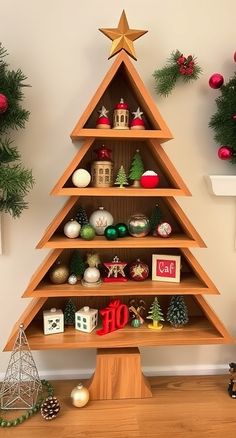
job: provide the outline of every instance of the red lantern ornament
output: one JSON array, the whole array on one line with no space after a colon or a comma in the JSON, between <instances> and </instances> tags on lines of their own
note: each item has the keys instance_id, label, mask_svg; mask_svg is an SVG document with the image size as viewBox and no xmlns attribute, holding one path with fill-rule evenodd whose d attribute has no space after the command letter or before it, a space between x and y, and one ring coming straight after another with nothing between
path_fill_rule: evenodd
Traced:
<instances>
[{"instance_id":1,"label":"red lantern ornament","mask_svg":"<svg viewBox=\"0 0 236 438\"><path fill-rule=\"evenodd\" d=\"M3 94L0 94L0 114L2 114L6 112L8 108L8 101L7 97Z\"/></svg>"},{"instance_id":2,"label":"red lantern ornament","mask_svg":"<svg viewBox=\"0 0 236 438\"><path fill-rule=\"evenodd\" d=\"M153 171L148 170L142 174L140 181L141 186L145 188L155 188L158 186L159 182L160 179L158 174Z\"/></svg>"},{"instance_id":3,"label":"red lantern ornament","mask_svg":"<svg viewBox=\"0 0 236 438\"><path fill-rule=\"evenodd\" d=\"M209 86L214 89L218 89L223 85L224 81L224 79L222 75L218 73L215 73L210 77L209 82Z\"/></svg>"},{"instance_id":4,"label":"red lantern ornament","mask_svg":"<svg viewBox=\"0 0 236 438\"><path fill-rule=\"evenodd\" d=\"M233 149L231 147L225 146L221 146L218 151L218 157L222 160L230 160L232 157L233 153Z\"/></svg>"},{"instance_id":5,"label":"red lantern ornament","mask_svg":"<svg viewBox=\"0 0 236 438\"><path fill-rule=\"evenodd\" d=\"M139 259L138 259L130 265L129 270L129 275L132 280L137 281L143 281L147 279L149 274L149 269L148 265Z\"/></svg>"},{"instance_id":6,"label":"red lantern ornament","mask_svg":"<svg viewBox=\"0 0 236 438\"><path fill-rule=\"evenodd\" d=\"M99 109L99 117L96 123L96 128L101 129L109 129L111 128L111 124L107 114L109 112L103 105L100 111Z\"/></svg>"}]
</instances>

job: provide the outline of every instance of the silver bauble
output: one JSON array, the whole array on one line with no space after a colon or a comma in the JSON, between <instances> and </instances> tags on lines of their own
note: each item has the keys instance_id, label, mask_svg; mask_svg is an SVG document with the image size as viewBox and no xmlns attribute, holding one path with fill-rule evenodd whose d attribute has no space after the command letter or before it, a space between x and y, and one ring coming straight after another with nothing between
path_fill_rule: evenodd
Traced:
<instances>
[{"instance_id":1,"label":"silver bauble","mask_svg":"<svg viewBox=\"0 0 236 438\"><path fill-rule=\"evenodd\" d=\"M80 384L74 388L71 393L72 404L76 407L80 407L79 408L84 406L88 403L89 399L89 392L87 388L82 385L82 383L78 383Z\"/></svg>"},{"instance_id":2,"label":"silver bauble","mask_svg":"<svg viewBox=\"0 0 236 438\"><path fill-rule=\"evenodd\" d=\"M64 234L69 238L75 238L79 237L81 226L76 220L71 219L71 220L67 222L64 226Z\"/></svg>"},{"instance_id":3,"label":"silver bauble","mask_svg":"<svg viewBox=\"0 0 236 438\"><path fill-rule=\"evenodd\" d=\"M77 283L78 279L76 275L75 274L71 274L68 279L68 283L71 285L75 285Z\"/></svg>"},{"instance_id":4,"label":"silver bauble","mask_svg":"<svg viewBox=\"0 0 236 438\"><path fill-rule=\"evenodd\" d=\"M148 218L143 214L134 214L129 218L127 226L128 226L128 230L131 236L136 237L144 237L149 233L150 229L150 223Z\"/></svg>"},{"instance_id":5,"label":"silver bauble","mask_svg":"<svg viewBox=\"0 0 236 438\"><path fill-rule=\"evenodd\" d=\"M109 212L103 208L105 207L99 207L98 210L94 211L89 218L89 222L93 227L94 228L97 235L104 235L104 232L107 227L108 226L112 225L114 221L113 217L110 212Z\"/></svg>"}]
</instances>

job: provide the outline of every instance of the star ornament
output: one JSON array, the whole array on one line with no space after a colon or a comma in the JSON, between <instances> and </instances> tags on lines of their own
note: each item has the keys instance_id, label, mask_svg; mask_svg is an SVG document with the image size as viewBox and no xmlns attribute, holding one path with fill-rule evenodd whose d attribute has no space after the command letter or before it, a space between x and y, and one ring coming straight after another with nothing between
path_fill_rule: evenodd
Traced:
<instances>
[{"instance_id":1,"label":"star ornament","mask_svg":"<svg viewBox=\"0 0 236 438\"><path fill-rule=\"evenodd\" d=\"M99 30L110 39L112 40L112 45L109 57L109 59L122 50L125 50L133 59L137 60L134 47L133 42L134 41L139 38L147 32L146 30L130 29L128 23L125 12L123 9L117 28L100 28Z\"/></svg>"},{"instance_id":2,"label":"star ornament","mask_svg":"<svg viewBox=\"0 0 236 438\"><path fill-rule=\"evenodd\" d=\"M139 106L136 111L132 112L133 116L134 114L134 119L138 119L138 117L141 121L142 119L143 112L140 110Z\"/></svg>"}]
</instances>

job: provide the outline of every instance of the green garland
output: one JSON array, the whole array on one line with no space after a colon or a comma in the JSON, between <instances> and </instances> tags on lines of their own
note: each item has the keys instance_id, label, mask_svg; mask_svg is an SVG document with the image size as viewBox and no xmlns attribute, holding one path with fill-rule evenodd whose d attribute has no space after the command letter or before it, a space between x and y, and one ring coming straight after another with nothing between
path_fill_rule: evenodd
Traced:
<instances>
[{"instance_id":1,"label":"green garland","mask_svg":"<svg viewBox=\"0 0 236 438\"><path fill-rule=\"evenodd\" d=\"M33 407L26 411L26 413L12 420L7 420L0 417L0 426L3 427L9 427L16 426L23 423L26 420L39 411L43 402L45 398L41 397ZM41 380L42 385L46 388L47 392L47 397L52 396L53 396L54 390L52 385L46 380Z\"/></svg>"},{"instance_id":2,"label":"green garland","mask_svg":"<svg viewBox=\"0 0 236 438\"><path fill-rule=\"evenodd\" d=\"M196 58L191 55L184 57L182 53L178 50L177 50L171 54L169 59L167 60L167 64L161 69L154 71L153 75L155 79L156 83L155 89L157 93L165 97L169 95L172 91L175 86L178 79L182 79L186 83L197 79L202 71L200 67L197 63Z\"/></svg>"},{"instance_id":3,"label":"green garland","mask_svg":"<svg viewBox=\"0 0 236 438\"><path fill-rule=\"evenodd\" d=\"M224 145L225 146L232 149L232 156L230 160L234 165L236 162L236 72L233 77L224 85L220 87L221 95L217 97L215 101L217 109L215 113L211 117L209 125L214 131L214 138L217 144L220 146Z\"/></svg>"}]
</instances>

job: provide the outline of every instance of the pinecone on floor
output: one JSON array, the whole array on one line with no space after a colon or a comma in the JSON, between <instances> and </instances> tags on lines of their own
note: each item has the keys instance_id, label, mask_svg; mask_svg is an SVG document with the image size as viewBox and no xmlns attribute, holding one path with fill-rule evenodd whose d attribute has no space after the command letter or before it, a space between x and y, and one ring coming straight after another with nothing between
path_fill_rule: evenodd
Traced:
<instances>
[{"instance_id":1,"label":"pinecone on floor","mask_svg":"<svg viewBox=\"0 0 236 438\"><path fill-rule=\"evenodd\" d=\"M47 397L41 406L41 413L42 417L46 420L51 420L56 417L60 410L60 406L59 402L56 397L52 396Z\"/></svg>"}]
</instances>

